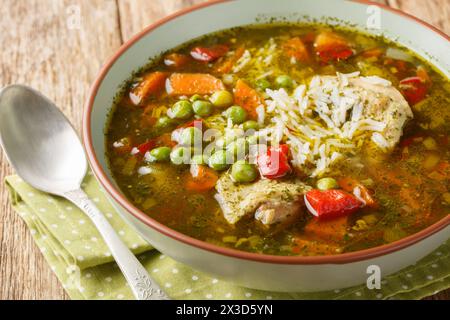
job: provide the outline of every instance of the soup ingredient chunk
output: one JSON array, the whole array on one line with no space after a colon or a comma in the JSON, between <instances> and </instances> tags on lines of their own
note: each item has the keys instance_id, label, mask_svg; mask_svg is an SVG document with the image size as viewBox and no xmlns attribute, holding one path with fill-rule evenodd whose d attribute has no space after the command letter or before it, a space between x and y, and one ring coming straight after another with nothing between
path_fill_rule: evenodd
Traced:
<instances>
[{"instance_id":1,"label":"soup ingredient chunk","mask_svg":"<svg viewBox=\"0 0 450 320\"><path fill-rule=\"evenodd\" d=\"M365 103L362 113L363 117L369 118L386 124L384 130L379 133L384 138L374 141L377 145L391 150L399 141L403 133L403 127L407 121L413 118L413 114L409 105L400 92L396 88L391 85L384 84L378 81L372 82L370 77L351 78L350 83L355 89L357 93Z\"/></svg>"},{"instance_id":2,"label":"soup ingredient chunk","mask_svg":"<svg viewBox=\"0 0 450 320\"><path fill-rule=\"evenodd\" d=\"M220 91L215 92L211 95L210 100L213 105L219 108L225 108L233 104L233 96L230 92L225 90Z\"/></svg>"},{"instance_id":3,"label":"soup ingredient chunk","mask_svg":"<svg viewBox=\"0 0 450 320\"><path fill-rule=\"evenodd\" d=\"M257 164L259 168L261 175L266 178L271 179L275 179L283 177L291 171L288 158L289 148L286 144L283 145L270 147L267 151L267 153L261 154L257 156Z\"/></svg>"},{"instance_id":4,"label":"soup ingredient chunk","mask_svg":"<svg viewBox=\"0 0 450 320\"><path fill-rule=\"evenodd\" d=\"M217 91L225 89L222 81L209 74L203 73L173 73L166 81L166 90L169 95L174 96L186 95L190 96L196 94L211 94Z\"/></svg>"},{"instance_id":5,"label":"soup ingredient chunk","mask_svg":"<svg viewBox=\"0 0 450 320\"><path fill-rule=\"evenodd\" d=\"M362 202L354 196L344 191L335 189L323 190L314 189L306 193L304 197L305 203L310 213L317 217L324 218L331 218L348 215L354 213L363 206Z\"/></svg>"},{"instance_id":6,"label":"soup ingredient chunk","mask_svg":"<svg viewBox=\"0 0 450 320\"><path fill-rule=\"evenodd\" d=\"M229 49L228 46L224 45L215 45L217 46L207 47L196 47L192 49L190 53L192 57L196 60L204 62L211 62L223 56L227 53Z\"/></svg>"},{"instance_id":7,"label":"soup ingredient chunk","mask_svg":"<svg viewBox=\"0 0 450 320\"><path fill-rule=\"evenodd\" d=\"M314 44L315 49L316 53L323 62L327 63L334 60L344 60L348 58L353 55L353 51L350 46L346 39L335 33L326 31L319 34L316 38Z\"/></svg>"},{"instance_id":8,"label":"soup ingredient chunk","mask_svg":"<svg viewBox=\"0 0 450 320\"><path fill-rule=\"evenodd\" d=\"M254 165L246 162L243 160L239 160L232 165L231 174L232 177L235 182L243 183L247 183L252 182L257 179L258 175L258 172Z\"/></svg>"},{"instance_id":9,"label":"soup ingredient chunk","mask_svg":"<svg viewBox=\"0 0 450 320\"><path fill-rule=\"evenodd\" d=\"M293 58L298 61L303 62L305 62L309 60L309 54L307 49L305 45L302 40L298 37L294 37L285 42L283 46L284 51L287 56Z\"/></svg>"},{"instance_id":10,"label":"soup ingredient chunk","mask_svg":"<svg viewBox=\"0 0 450 320\"><path fill-rule=\"evenodd\" d=\"M303 203L299 201L291 202L279 201L281 202L274 201L270 201L263 204L256 210L255 215L255 219L259 221L265 225L272 225L278 223L288 224L292 222L300 217L302 206L303 208Z\"/></svg>"},{"instance_id":11,"label":"soup ingredient chunk","mask_svg":"<svg viewBox=\"0 0 450 320\"><path fill-rule=\"evenodd\" d=\"M428 88L427 83L417 76L413 77L406 78L400 81L399 86L403 94L409 103L413 105L423 100L427 94Z\"/></svg>"},{"instance_id":12,"label":"soup ingredient chunk","mask_svg":"<svg viewBox=\"0 0 450 320\"><path fill-rule=\"evenodd\" d=\"M189 172L187 176L185 185L187 190L197 192L205 192L213 189L218 179L217 173L213 170L203 165L192 164Z\"/></svg>"},{"instance_id":13,"label":"soup ingredient chunk","mask_svg":"<svg viewBox=\"0 0 450 320\"><path fill-rule=\"evenodd\" d=\"M193 112L192 105L189 101L185 100L182 100L175 103L170 110L170 113L173 118L182 119L188 119L193 116Z\"/></svg>"},{"instance_id":14,"label":"soup ingredient chunk","mask_svg":"<svg viewBox=\"0 0 450 320\"><path fill-rule=\"evenodd\" d=\"M247 83L242 80L238 80L235 87L234 92L234 99L235 104L240 106L244 108L252 119L256 119L257 117L256 109L260 106L263 105L263 101L258 92L247 84Z\"/></svg>"},{"instance_id":15,"label":"soup ingredient chunk","mask_svg":"<svg viewBox=\"0 0 450 320\"><path fill-rule=\"evenodd\" d=\"M139 104L152 94L158 94L164 89L164 85L167 77L167 73L163 72L155 71L157 72L152 72L145 75L139 85L132 89L129 95L130 99L135 105Z\"/></svg>"},{"instance_id":16,"label":"soup ingredient chunk","mask_svg":"<svg viewBox=\"0 0 450 320\"><path fill-rule=\"evenodd\" d=\"M216 185L217 194L215 196L222 209L225 219L231 224L235 224L243 217L249 214L255 214L258 208L262 207L259 212L258 215L260 221L279 221L288 216L286 209L291 215L298 211L294 208L300 208L297 203L303 204L302 196L305 192L311 189L310 187L298 180L290 181L283 181L262 179L250 184L236 184L228 173L224 173L218 181ZM270 212L271 218L262 216L269 214L268 210L275 210ZM288 210L289 205L294 207Z\"/></svg>"}]
</instances>

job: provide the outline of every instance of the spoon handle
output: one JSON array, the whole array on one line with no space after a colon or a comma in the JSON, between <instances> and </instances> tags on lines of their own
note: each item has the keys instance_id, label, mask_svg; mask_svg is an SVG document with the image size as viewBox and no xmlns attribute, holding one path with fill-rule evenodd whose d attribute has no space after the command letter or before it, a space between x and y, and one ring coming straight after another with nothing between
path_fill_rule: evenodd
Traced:
<instances>
[{"instance_id":1,"label":"spoon handle","mask_svg":"<svg viewBox=\"0 0 450 320\"><path fill-rule=\"evenodd\" d=\"M87 214L97 228L111 252L115 260L125 277L133 293L137 300L164 300L169 299L166 295L148 274L146 270L134 255L122 241L105 217L88 197L83 190L77 189L63 194L63 196L72 202L83 211Z\"/></svg>"}]
</instances>

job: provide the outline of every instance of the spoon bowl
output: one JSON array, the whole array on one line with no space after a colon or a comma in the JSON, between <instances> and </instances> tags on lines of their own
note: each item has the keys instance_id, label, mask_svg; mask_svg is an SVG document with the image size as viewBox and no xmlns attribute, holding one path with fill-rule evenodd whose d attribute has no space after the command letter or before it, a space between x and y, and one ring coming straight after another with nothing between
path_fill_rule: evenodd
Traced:
<instances>
[{"instance_id":1,"label":"spoon bowl","mask_svg":"<svg viewBox=\"0 0 450 320\"><path fill-rule=\"evenodd\" d=\"M0 91L0 141L10 162L21 177L34 187L46 192L61 195L65 192L79 188L87 170L87 163L82 145L74 129L66 118L50 100L35 90L22 85L12 85Z\"/></svg>"}]
</instances>

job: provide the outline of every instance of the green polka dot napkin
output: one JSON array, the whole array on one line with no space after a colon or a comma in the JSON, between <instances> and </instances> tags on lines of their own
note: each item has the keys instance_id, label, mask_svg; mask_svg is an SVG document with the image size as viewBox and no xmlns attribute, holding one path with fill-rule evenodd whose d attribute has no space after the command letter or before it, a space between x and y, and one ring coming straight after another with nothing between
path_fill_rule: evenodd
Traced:
<instances>
[{"instance_id":1,"label":"green polka dot napkin","mask_svg":"<svg viewBox=\"0 0 450 320\"><path fill-rule=\"evenodd\" d=\"M248 289L215 279L196 271L165 256L155 250L135 233L116 213L102 192L92 174L88 174L82 186L85 191L103 212L122 239L136 255L151 275L173 299L419 299L450 287L450 245L449 240L435 251L417 263L395 274L383 278L381 290L369 290L365 285L339 290L316 293L275 293ZM13 206L26 223L42 253L72 299L134 299L120 271L98 232L87 217L71 203L61 198L49 195L34 189L16 176L10 176L5 179L10 192Z\"/></svg>"}]
</instances>

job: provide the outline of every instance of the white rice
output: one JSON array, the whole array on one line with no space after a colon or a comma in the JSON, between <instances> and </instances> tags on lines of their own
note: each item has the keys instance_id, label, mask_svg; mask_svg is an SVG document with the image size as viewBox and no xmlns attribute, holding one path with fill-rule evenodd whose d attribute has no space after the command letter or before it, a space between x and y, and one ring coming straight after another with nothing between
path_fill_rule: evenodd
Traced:
<instances>
[{"instance_id":1,"label":"white rice","mask_svg":"<svg viewBox=\"0 0 450 320\"><path fill-rule=\"evenodd\" d=\"M266 88L266 113L270 114L272 121L272 125L264 130L272 142L278 142L285 141L290 147L293 158L292 164L311 176L320 176L327 172L332 164L343 156L342 152L351 152L361 145L362 139L371 139L379 148L384 149L388 148L388 143L382 134L386 127L385 123L363 116L364 104L348 79L360 76L358 71L350 74L337 73L337 77L323 76L314 76L308 86L298 85L290 96L285 89L274 90ZM378 77L360 77L365 81L372 84L387 86L392 84L388 81Z\"/></svg>"}]
</instances>

